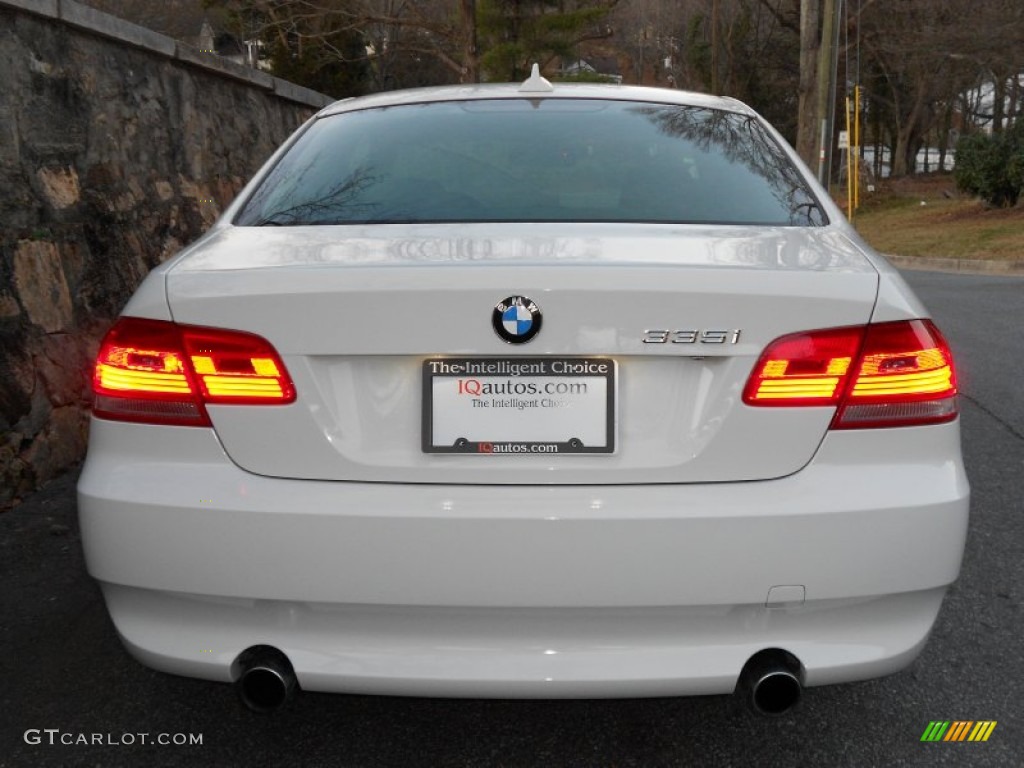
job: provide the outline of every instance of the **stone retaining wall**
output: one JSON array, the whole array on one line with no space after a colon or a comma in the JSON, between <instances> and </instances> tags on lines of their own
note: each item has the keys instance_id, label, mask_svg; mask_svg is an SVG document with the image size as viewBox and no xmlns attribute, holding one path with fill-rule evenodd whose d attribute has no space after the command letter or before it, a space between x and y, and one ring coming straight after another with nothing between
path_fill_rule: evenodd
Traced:
<instances>
[{"instance_id":1,"label":"stone retaining wall","mask_svg":"<svg viewBox=\"0 0 1024 768\"><path fill-rule=\"evenodd\" d=\"M89 378L98 340L148 271L202 233L275 147L330 98L194 49L69 0L0 0L0 510L15 504L20 496L77 463L84 454L88 424Z\"/></svg>"}]
</instances>

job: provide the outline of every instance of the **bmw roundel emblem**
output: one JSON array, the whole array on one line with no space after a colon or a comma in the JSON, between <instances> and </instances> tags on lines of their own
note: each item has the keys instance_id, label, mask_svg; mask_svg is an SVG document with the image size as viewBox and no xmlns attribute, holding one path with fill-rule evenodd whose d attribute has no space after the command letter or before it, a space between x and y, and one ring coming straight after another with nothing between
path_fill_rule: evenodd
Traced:
<instances>
[{"instance_id":1,"label":"bmw roundel emblem","mask_svg":"<svg viewBox=\"0 0 1024 768\"><path fill-rule=\"evenodd\" d=\"M537 304L527 297L518 295L509 297L496 304L492 314L492 324L497 335L508 343L515 344L525 343L533 339L541 329L542 319L542 314Z\"/></svg>"}]
</instances>

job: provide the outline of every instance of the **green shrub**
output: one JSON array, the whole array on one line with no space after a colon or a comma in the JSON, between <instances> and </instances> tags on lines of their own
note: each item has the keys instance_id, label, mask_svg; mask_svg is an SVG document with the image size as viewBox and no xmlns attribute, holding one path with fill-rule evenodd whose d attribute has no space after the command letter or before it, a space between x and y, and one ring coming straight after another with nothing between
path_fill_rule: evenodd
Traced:
<instances>
[{"instance_id":1,"label":"green shrub","mask_svg":"<svg viewBox=\"0 0 1024 768\"><path fill-rule=\"evenodd\" d=\"M1009 130L1007 134L1009 144L1007 164L1007 175L1009 183L1014 185L1019 195L1024 194L1024 120L1017 120Z\"/></svg>"},{"instance_id":2,"label":"green shrub","mask_svg":"<svg viewBox=\"0 0 1024 768\"><path fill-rule=\"evenodd\" d=\"M998 207L1013 207L1024 192L1024 121L1017 121L1001 134L988 135L976 134L964 137L958 142L956 150L956 165L954 174L958 189L979 196L991 205Z\"/></svg>"}]
</instances>

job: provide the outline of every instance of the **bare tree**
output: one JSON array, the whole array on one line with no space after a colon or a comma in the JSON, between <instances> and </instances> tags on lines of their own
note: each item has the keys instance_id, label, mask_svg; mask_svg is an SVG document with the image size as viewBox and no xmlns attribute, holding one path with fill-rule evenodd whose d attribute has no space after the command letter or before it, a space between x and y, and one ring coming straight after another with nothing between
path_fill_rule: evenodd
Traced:
<instances>
[{"instance_id":1,"label":"bare tree","mask_svg":"<svg viewBox=\"0 0 1024 768\"><path fill-rule=\"evenodd\" d=\"M364 57L371 62L378 90L408 85L395 79L396 62L401 56L421 63L425 58L440 64L447 72L447 81L478 82L484 77L483 65L499 59L504 63L515 60L508 69L516 74L522 67L521 56L544 62L566 54L585 41L611 37L612 28L599 22L619 0L560 0L556 3L539 0L357 0L227 0L237 13L260 19L258 32L262 38L278 40L279 47L322 46L325 54L342 60L346 54L329 43L343 32L357 33L366 43Z\"/></svg>"},{"instance_id":2,"label":"bare tree","mask_svg":"<svg viewBox=\"0 0 1024 768\"><path fill-rule=\"evenodd\" d=\"M348 53L332 48L331 41L343 32L359 35L367 44L360 55L377 66L388 67L389 58L398 52L429 57L442 65L453 79L463 82L479 81L479 60L476 49L476 0L341 0L227 0L226 4L238 15L257 20L254 33L264 40L276 40L280 46L294 49L312 45L322 47L326 56L343 61Z\"/></svg>"},{"instance_id":3,"label":"bare tree","mask_svg":"<svg viewBox=\"0 0 1024 768\"><path fill-rule=\"evenodd\" d=\"M877 74L871 95L873 108L888 115L888 142L892 149L892 174L903 175L915 172L915 159L929 132L943 123L950 104L959 101L958 95L977 85L980 79L989 82L993 91L992 129L999 131L1003 125L1009 85L1024 68L1024 13L1019 2L1007 0L901 0L867 5L860 19L861 40L871 66Z\"/></svg>"}]
</instances>

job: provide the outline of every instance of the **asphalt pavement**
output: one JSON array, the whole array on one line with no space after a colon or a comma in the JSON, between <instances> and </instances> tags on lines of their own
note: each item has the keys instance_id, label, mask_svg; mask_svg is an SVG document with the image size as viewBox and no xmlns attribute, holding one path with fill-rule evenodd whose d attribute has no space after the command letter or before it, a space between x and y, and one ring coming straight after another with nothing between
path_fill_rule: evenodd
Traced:
<instances>
[{"instance_id":1,"label":"asphalt pavement","mask_svg":"<svg viewBox=\"0 0 1024 768\"><path fill-rule=\"evenodd\" d=\"M857 766L1019 766L1024 763L1024 327L1024 278L913 272L905 275L928 305L958 356L962 386L965 459L973 490L972 517L963 572L949 594L926 651L909 670L878 681L808 689L799 707L780 719L757 719L729 696L609 701L509 701L441 700L301 694L279 713L258 716L241 708L229 686L163 675L140 666L124 652L108 619L97 587L85 573L75 513L74 472L57 480L0 518L0 766L503 766ZM998 724L986 743L921 743L921 735L932 720L995 720Z\"/></svg>"}]
</instances>

